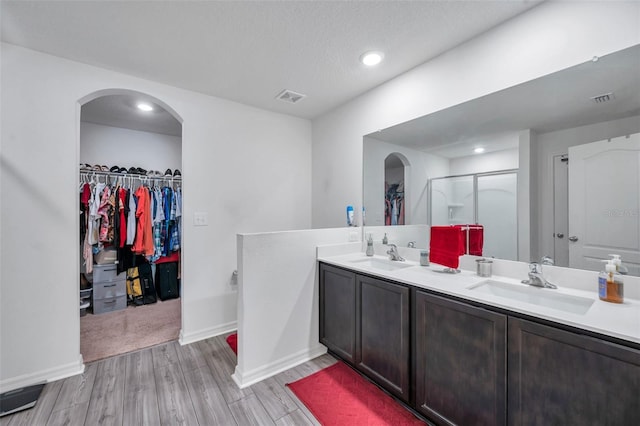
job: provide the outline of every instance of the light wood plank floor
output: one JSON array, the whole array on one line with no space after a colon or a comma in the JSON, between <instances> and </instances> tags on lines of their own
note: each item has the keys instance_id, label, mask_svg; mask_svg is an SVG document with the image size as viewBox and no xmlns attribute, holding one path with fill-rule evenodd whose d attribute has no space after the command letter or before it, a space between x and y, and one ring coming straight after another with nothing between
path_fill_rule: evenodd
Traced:
<instances>
[{"instance_id":1,"label":"light wood plank floor","mask_svg":"<svg viewBox=\"0 0 640 426\"><path fill-rule=\"evenodd\" d=\"M235 368L236 357L225 341L226 334L184 346L172 342L87 364L84 374L47 384L34 408L1 418L0 426L39 426L152 425L224 426L269 425L318 425L317 421L285 385L322 369L336 362L335 358L327 354L288 370L245 389L238 389L230 377Z\"/></svg>"}]
</instances>

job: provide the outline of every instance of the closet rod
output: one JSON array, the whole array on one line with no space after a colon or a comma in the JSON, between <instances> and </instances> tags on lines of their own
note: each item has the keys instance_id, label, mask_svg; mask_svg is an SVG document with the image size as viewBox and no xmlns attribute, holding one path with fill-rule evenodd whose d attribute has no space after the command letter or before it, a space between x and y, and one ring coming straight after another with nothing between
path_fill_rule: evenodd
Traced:
<instances>
[{"instance_id":1,"label":"closet rod","mask_svg":"<svg viewBox=\"0 0 640 426\"><path fill-rule=\"evenodd\" d=\"M134 178L142 181L145 180L153 180L176 181L181 181L181 176L153 176L133 174L118 173L114 172L94 171L79 171L80 175L88 177L95 176L115 177L116 178L120 177L123 178Z\"/></svg>"}]
</instances>

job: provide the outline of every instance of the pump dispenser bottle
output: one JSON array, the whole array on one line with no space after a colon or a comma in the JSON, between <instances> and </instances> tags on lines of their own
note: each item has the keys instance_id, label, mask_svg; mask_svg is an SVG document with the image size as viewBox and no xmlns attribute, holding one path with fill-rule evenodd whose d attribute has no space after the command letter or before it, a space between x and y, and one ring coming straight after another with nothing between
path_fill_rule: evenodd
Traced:
<instances>
[{"instance_id":1,"label":"pump dispenser bottle","mask_svg":"<svg viewBox=\"0 0 640 426\"><path fill-rule=\"evenodd\" d=\"M622 275L628 275L628 268L622 264L622 260L620 255L616 254L609 254L609 256L611 256L613 262L616 267L616 272L617 272Z\"/></svg>"},{"instance_id":2,"label":"pump dispenser bottle","mask_svg":"<svg viewBox=\"0 0 640 426\"><path fill-rule=\"evenodd\" d=\"M616 265L612 259L607 261L606 260L605 270L599 274L598 287L599 298L601 300L613 303L623 303L624 299L624 285L622 275L616 271Z\"/></svg>"},{"instance_id":3,"label":"pump dispenser bottle","mask_svg":"<svg viewBox=\"0 0 640 426\"><path fill-rule=\"evenodd\" d=\"M374 254L373 240L371 235L370 233L367 242L366 255L369 256L373 256Z\"/></svg>"}]
</instances>

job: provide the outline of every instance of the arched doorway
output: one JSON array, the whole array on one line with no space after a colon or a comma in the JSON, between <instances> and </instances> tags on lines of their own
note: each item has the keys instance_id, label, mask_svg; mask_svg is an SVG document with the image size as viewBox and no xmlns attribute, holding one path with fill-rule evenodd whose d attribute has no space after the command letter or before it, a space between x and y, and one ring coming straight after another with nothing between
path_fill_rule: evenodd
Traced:
<instances>
[{"instance_id":1,"label":"arched doorway","mask_svg":"<svg viewBox=\"0 0 640 426\"><path fill-rule=\"evenodd\" d=\"M391 153L384 159L384 191L385 199L384 218L386 226L403 225L410 222L408 217L410 213L405 207L407 204L410 165L408 159L403 155L399 153Z\"/></svg>"},{"instance_id":2,"label":"arched doorway","mask_svg":"<svg viewBox=\"0 0 640 426\"><path fill-rule=\"evenodd\" d=\"M155 97L139 92L121 89L107 89L90 94L80 100L79 147L80 171L78 181L81 213L80 228L80 349L85 363L177 339L181 328L182 308L180 294L182 175L182 119L170 106ZM161 284L163 290L168 281L172 290L171 294L159 292Z\"/></svg>"}]
</instances>

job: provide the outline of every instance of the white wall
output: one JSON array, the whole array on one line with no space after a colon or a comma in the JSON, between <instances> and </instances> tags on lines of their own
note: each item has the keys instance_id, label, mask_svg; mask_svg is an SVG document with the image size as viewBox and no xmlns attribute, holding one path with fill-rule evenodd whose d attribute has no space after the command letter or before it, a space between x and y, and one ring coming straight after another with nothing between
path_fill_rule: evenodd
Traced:
<instances>
[{"instance_id":1,"label":"white wall","mask_svg":"<svg viewBox=\"0 0 640 426\"><path fill-rule=\"evenodd\" d=\"M597 2L546 2L500 26L392 80L313 121L313 190L312 221L314 227L330 227L343 225L343 212L345 204L360 204L362 186L362 145L363 135L394 125L588 61L595 55L600 56L640 43L640 2Z\"/></svg>"},{"instance_id":2,"label":"white wall","mask_svg":"<svg viewBox=\"0 0 640 426\"><path fill-rule=\"evenodd\" d=\"M114 88L140 91L164 102L183 119L182 160L184 206L182 342L189 342L235 328L237 290L230 282L237 263L236 236L238 232L272 231L309 228L310 224L310 178L311 130L309 121L266 111L39 53L11 45L1 44L2 140L0 183L1 250L0 285L0 385L2 391L22 385L77 373L82 369L79 341L78 281L79 259L77 199L79 152L80 100L97 91ZM194 212L207 212L209 226L193 227Z\"/></svg>"},{"instance_id":3,"label":"white wall","mask_svg":"<svg viewBox=\"0 0 640 426\"><path fill-rule=\"evenodd\" d=\"M353 228L310 230L238 235L238 288L239 292L238 323L238 362L233 378L240 387L245 387L325 353L327 348L319 343L319 295L316 255L316 247L330 244L347 243ZM361 250L360 241L349 245L354 251Z\"/></svg>"},{"instance_id":4,"label":"white wall","mask_svg":"<svg viewBox=\"0 0 640 426\"><path fill-rule=\"evenodd\" d=\"M156 133L132 130L86 122L81 122L80 131L80 163L87 163L91 165L103 165L124 167L128 169L132 167L140 167L146 170L157 170L164 174L167 168L173 170L182 168L181 137L172 136Z\"/></svg>"},{"instance_id":5,"label":"white wall","mask_svg":"<svg viewBox=\"0 0 640 426\"><path fill-rule=\"evenodd\" d=\"M482 173L496 171L512 169L517 169L519 160L518 157L518 148L513 149L497 151L484 154L475 155L456 158L450 161L450 175L458 175Z\"/></svg>"},{"instance_id":6,"label":"white wall","mask_svg":"<svg viewBox=\"0 0 640 426\"><path fill-rule=\"evenodd\" d=\"M553 237L554 229L553 190L553 156L567 154L569 147L622 136L640 132L640 115L628 118L599 123L537 135L536 146L536 160L539 171L536 182L538 190L536 201L536 213L539 218L539 251L534 258L538 258L545 254L551 255L554 251L554 241Z\"/></svg>"}]
</instances>

